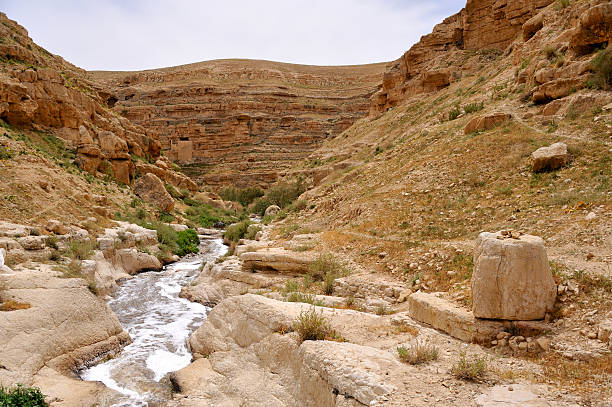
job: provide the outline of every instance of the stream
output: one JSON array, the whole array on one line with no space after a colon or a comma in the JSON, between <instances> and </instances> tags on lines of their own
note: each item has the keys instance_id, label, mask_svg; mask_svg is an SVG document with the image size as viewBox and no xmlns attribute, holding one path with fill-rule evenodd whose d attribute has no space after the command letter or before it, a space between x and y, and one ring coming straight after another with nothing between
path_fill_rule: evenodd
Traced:
<instances>
[{"instance_id":1,"label":"stream","mask_svg":"<svg viewBox=\"0 0 612 407\"><path fill-rule=\"evenodd\" d=\"M124 348L117 357L80 371L81 378L88 381L100 381L108 387L121 393L122 397L113 399L112 407L147 406L151 407L163 404L171 398L171 388L167 379L162 380L166 374L180 369L190 364L192 356L186 345L186 340L205 320L208 309L204 306L178 297L182 286L189 284L197 275L201 265L224 254L227 250L220 239L209 239L201 238L200 254L189 256L168 266L159 272L147 272L139 274L121 284L108 304L131 337L133 342Z\"/></svg>"}]
</instances>

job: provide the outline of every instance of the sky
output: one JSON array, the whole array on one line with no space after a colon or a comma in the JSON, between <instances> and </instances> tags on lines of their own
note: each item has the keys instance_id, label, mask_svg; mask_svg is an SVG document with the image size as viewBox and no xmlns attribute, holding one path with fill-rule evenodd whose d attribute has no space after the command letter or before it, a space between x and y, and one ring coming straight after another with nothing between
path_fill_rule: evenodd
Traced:
<instances>
[{"instance_id":1,"label":"sky","mask_svg":"<svg viewBox=\"0 0 612 407\"><path fill-rule=\"evenodd\" d=\"M0 10L26 28L35 42L54 54L60 55L73 64L88 70L138 70L164 67L215 59L234 58L260 59L314 65L348 65L391 61L398 58L424 35L431 32L433 26L463 8L466 0L416 1L412 0L167 0L0 0Z\"/></svg>"}]
</instances>

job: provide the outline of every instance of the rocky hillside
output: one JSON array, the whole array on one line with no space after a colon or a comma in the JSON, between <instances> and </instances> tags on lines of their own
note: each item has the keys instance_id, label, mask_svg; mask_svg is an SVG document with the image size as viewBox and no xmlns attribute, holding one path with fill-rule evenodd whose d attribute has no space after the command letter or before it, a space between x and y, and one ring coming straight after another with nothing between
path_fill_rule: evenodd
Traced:
<instances>
[{"instance_id":1,"label":"rocky hillside","mask_svg":"<svg viewBox=\"0 0 612 407\"><path fill-rule=\"evenodd\" d=\"M88 80L85 71L48 52L33 42L24 28L0 12L0 117L4 122L17 128L52 133L66 142L68 148L75 150L77 163L80 168L92 174L108 174L128 185L135 174L135 159L139 157L152 162L159 158L161 146L155 134L133 123L110 110L107 105L107 94L96 84Z\"/></svg>"},{"instance_id":2,"label":"rocky hillside","mask_svg":"<svg viewBox=\"0 0 612 407\"><path fill-rule=\"evenodd\" d=\"M165 155L173 161L180 163L185 171L201 185L217 186L231 184L245 186L257 183L265 186L277 180L290 167L310 154L325 139L339 134L368 113L369 97L378 89L385 64L357 66L319 67L250 60L219 60L169 68L137 72L93 72L87 77L102 84L108 93L107 102L112 111L147 129L151 133L159 136Z\"/></svg>"}]
</instances>

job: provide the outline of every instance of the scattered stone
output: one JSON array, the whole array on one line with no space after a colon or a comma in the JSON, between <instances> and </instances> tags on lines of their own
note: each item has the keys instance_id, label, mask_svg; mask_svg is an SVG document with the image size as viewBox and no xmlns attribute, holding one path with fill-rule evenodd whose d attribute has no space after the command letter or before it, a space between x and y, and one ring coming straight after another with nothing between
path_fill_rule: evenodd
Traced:
<instances>
[{"instance_id":1,"label":"scattered stone","mask_svg":"<svg viewBox=\"0 0 612 407\"><path fill-rule=\"evenodd\" d=\"M532 160L532 168L534 172L539 172L549 170L553 170L566 166L569 159L566 143L558 142L546 147L542 147L533 152L531 156Z\"/></svg>"},{"instance_id":2,"label":"scattered stone","mask_svg":"<svg viewBox=\"0 0 612 407\"><path fill-rule=\"evenodd\" d=\"M500 232L494 233L483 232L478 236L474 257L474 269L472 280L473 311L475 316L479 318L522 320L543 319L547 311L552 310L557 292L556 286L549 267L543 240L537 236L523 235L516 239L499 239L504 236Z\"/></svg>"},{"instance_id":3,"label":"scattered stone","mask_svg":"<svg viewBox=\"0 0 612 407\"><path fill-rule=\"evenodd\" d=\"M544 351L548 351L550 348L550 340L546 338L542 337L535 339L535 342L539 347L541 349Z\"/></svg>"},{"instance_id":4,"label":"scattered stone","mask_svg":"<svg viewBox=\"0 0 612 407\"><path fill-rule=\"evenodd\" d=\"M49 220L47 223L46 228L48 231L58 235L65 235L69 233L69 231L67 227L66 227L60 222L56 220Z\"/></svg>"},{"instance_id":5,"label":"scattered stone","mask_svg":"<svg viewBox=\"0 0 612 407\"><path fill-rule=\"evenodd\" d=\"M590 212L585 216L585 220L590 221L596 220L597 216L594 212Z\"/></svg>"}]
</instances>

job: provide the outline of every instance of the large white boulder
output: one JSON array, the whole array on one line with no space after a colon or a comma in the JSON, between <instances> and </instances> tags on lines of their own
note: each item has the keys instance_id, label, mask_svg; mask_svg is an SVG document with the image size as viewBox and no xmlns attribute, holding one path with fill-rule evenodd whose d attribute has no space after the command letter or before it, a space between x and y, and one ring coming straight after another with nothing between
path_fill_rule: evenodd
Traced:
<instances>
[{"instance_id":1,"label":"large white boulder","mask_svg":"<svg viewBox=\"0 0 612 407\"><path fill-rule=\"evenodd\" d=\"M563 167L568 163L569 157L566 143L558 142L546 147L542 147L533 152L531 156L532 158L532 169L536 172L548 170L554 170Z\"/></svg>"},{"instance_id":2,"label":"large white boulder","mask_svg":"<svg viewBox=\"0 0 612 407\"><path fill-rule=\"evenodd\" d=\"M547 311L552 311L556 296L556 286L550 270L543 239L535 236L501 232L493 233L483 232L478 236L474 256L474 268L472 279L473 312L475 317L482 318L514 320L530 320L543 319Z\"/></svg>"}]
</instances>

